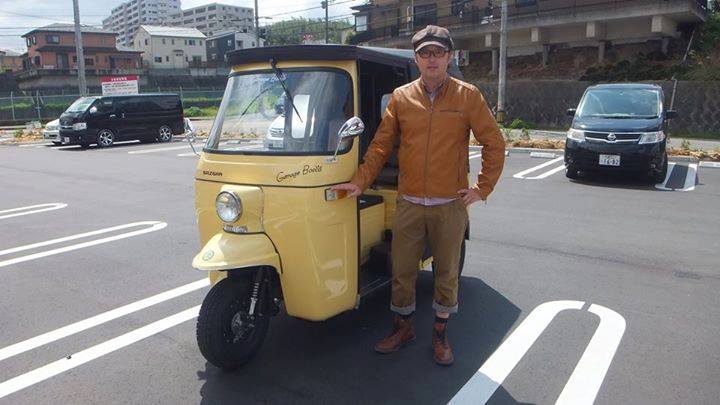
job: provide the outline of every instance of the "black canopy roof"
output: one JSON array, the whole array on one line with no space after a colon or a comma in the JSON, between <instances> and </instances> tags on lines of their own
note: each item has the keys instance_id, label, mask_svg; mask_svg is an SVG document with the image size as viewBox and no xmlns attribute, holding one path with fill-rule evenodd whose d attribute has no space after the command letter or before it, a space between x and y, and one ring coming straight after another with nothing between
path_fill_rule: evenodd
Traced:
<instances>
[{"instance_id":1,"label":"black canopy roof","mask_svg":"<svg viewBox=\"0 0 720 405\"><path fill-rule=\"evenodd\" d=\"M302 60L309 61L332 60L361 60L396 66L409 69L416 75L416 67L414 63L414 51L407 49L397 49L348 45L292 45L284 46L250 48L228 52L228 62L232 65L267 62L274 58L277 62ZM462 77L454 61L449 70L450 74L456 77Z\"/></svg>"}]
</instances>

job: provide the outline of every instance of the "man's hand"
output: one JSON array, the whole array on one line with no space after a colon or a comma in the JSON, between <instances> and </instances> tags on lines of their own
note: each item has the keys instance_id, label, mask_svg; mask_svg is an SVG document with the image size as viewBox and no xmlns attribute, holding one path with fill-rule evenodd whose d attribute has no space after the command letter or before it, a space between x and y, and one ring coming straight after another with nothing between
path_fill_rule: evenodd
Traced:
<instances>
[{"instance_id":1,"label":"man's hand","mask_svg":"<svg viewBox=\"0 0 720 405\"><path fill-rule=\"evenodd\" d=\"M478 191L472 188L464 189L458 190L458 194L462 195L462 199L465 205L468 206L478 201L484 200L480 195Z\"/></svg>"},{"instance_id":2,"label":"man's hand","mask_svg":"<svg viewBox=\"0 0 720 405\"><path fill-rule=\"evenodd\" d=\"M346 196L346 198L352 197L356 197L360 195L362 191L358 186L352 183L345 183L343 184L339 184L331 187L331 190L336 191L343 190L349 192Z\"/></svg>"}]
</instances>

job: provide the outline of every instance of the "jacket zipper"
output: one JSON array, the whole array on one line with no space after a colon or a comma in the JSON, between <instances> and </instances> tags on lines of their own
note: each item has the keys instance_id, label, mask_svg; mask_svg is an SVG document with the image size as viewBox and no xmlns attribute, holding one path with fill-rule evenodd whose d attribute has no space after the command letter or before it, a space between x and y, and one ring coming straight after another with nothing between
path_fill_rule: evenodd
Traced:
<instances>
[{"instance_id":1,"label":"jacket zipper","mask_svg":"<svg viewBox=\"0 0 720 405\"><path fill-rule=\"evenodd\" d=\"M428 129L428 133L426 145L425 156L425 161L424 184L424 199L427 201L428 196L427 189L428 170L429 158L428 159L430 141L432 130L432 121L434 109L434 101L430 100L431 104L429 124ZM437 98L437 94L435 97Z\"/></svg>"}]
</instances>

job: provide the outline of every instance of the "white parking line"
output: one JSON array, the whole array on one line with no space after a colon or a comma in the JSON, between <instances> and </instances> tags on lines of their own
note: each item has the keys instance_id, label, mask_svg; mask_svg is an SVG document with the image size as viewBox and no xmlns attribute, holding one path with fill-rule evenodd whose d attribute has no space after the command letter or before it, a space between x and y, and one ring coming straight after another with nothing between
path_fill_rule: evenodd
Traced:
<instances>
[{"instance_id":1,"label":"white parking line","mask_svg":"<svg viewBox=\"0 0 720 405\"><path fill-rule=\"evenodd\" d=\"M0 261L0 267L3 267L19 263L80 249L140 235L151 232L158 231L166 227L168 223L157 221L142 221L98 230L69 236L8 249L0 251L0 256L64 242L68 241L129 228L141 226L150 226L142 229L108 237L50 250L3 261Z\"/></svg>"},{"instance_id":2,"label":"white parking line","mask_svg":"<svg viewBox=\"0 0 720 405\"><path fill-rule=\"evenodd\" d=\"M133 313L149 307L194 291L209 286L209 279L205 278L164 292L155 295L105 312L94 316L68 325L0 349L0 361L75 334L113 320Z\"/></svg>"},{"instance_id":3,"label":"white parking line","mask_svg":"<svg viewBox=\"0 0 720 405\"><path fill-rule=\"evenodd\" d=\"M50 142L51 143L37 143L29 144L19 145L19 147L34 147L49 146L54 144Z\"/></svg>"},{"instance_id":4,"label":"white parking line","mask_svg":"<svg viewBox=\"0 0 720 405\"><path fill-rule=\"evenodd\" d=\"M60 209L67 207L67 204L63 203L47 203L45 204L40 204L36 205L28 206L5 210L0 211L0 219L3 219L20 216L33 214L43 212ZM12 212L14 214L7 214ZM24 211L29 209L30 211ZM23 211L25 212L17 212L19 211Z\"/></svg>"},{"instance_id":5,"label":"white parking line","mask_svg":"<svg viewBox=\"0 0 720 405\"><path fill-rule=\"evenodd\" d=\"M190 152L192 153L187 153L177 154L178 157L183 157L194 156L198 156L199 158L199 155L194 154L196 153Z\"/></svg>"},{"instance_id":6,"label":"white parking line","mask_svg":"<svg viewBox=\"0 0 720 405\"><path fill-rule=\"evenodd\" d=\"M677 163L668 163L668 169L665 180L661 183L655 185L656 189L668 191L692 191L695 189L696 183L698 164L692 163L687 166L688 168L683 186L684 187L679 189L675 188L668 188L667 184L674 169Z\"/></svg>"},{"instance_id":7,"label":"white parking line","mask_svg":"<svg viewBox=\"0 0 720 405\"><path fill-rule=\"evenodd\" d=\"M0 384L0 398L4 397L57 375L125 347L187 321L197 317L200 307L199 305L176 314L162 319L117 337L91 347L6 381Z\"/></svg>"},{"instance_id":8,"label":"white parking line","mask_svg":"<svg viewBox=\"0 0 720 405\"><path fill-rule=\"evenodd\" d=\"M129 154L144 154L160 152L167 151L185 149L190 149L189 145L186 143L181 146L167 147L160 148L146 149L130 151L126 152Z\"/></svg>"},{"instance_id":9,"label":"white parking line","mask_svg":"<svg viewBox=\"0 0 720 405\"><path fill-rule=\"evenodd\" d=\"M492 396L557 315L563 310L580 310L585 303L580 301L555 301L544 303L535 308L485 362L449 402L449 404L485 404ZM555 405L589 405L593 404L626 329L625 319L614 311L593 303L588 310L600 317L600 323L559 397Z\"/></svg>"},{"instance_id":10,"label":"white parking line","mask_svg":"<svg viewBox=\"0 0 720 405\"><path fill-rule=\"evenodd\" d=\"M557 153L539 152L531 152L529 157L538 158L542 158L553 159L557 157Z\"/></svg>"},{"instance_id":11,"label":"white parking line","mask_svg":"<svg viewBox=\"0 0 720 405\"><path fill-rule=\"evenodd\" d=\"M600 323L590 342L556 402L556 405L572 405L593 404L626 329L626 321L619 313L599 305L592 304L588 311L600 316Z\"/></svg>"},{"instance_id":12,"label":"white parking line","mask_svg":"<svg viewBox=\"0 0 720 405\"><path fill-rule=\"evenodd\" d=\"M522 179L526 179L524 176L528 174L557 163L563 160L565 158L561 156L552 160L530 168L522 171L512 176L515 178ZM543 177L538 176L533 178L526 178L529 179L537 179L546 177L560 170L561 169L555 168L550 171L553 172ZM564 167L563 165L559 167Z\"/></svg>"},{"instance_id":13,"label":"white parking line","mask_svg":"<svg viewBox=\"0 0 720 405\"><path fill-rule=\"evenodd\" d=\"M532 311L527 317L486 361L449 402L449 404L485 404L492 396L530 348L560 311L571 309L581 309L584 303L580 301L555 301L541 304Z\"/></svg>"},{"instance_id":14,"label":"white parking line","mask_svg":"<svg viewBox=\"0 0 720 405\"><path fill-rule=\"evenodd\" d=\"M470 160L483 157L481 152L476 152L478 153L471 153L469 156L469 158Z\"/></svg>"},{"instance_id":15,"label":"white parking line","mask_svg":"<svg viewBox=\"0 0 720 405\"><path fill-rule=\"evenodd\" d=\"M524 179L531 180L543 179L563 170L565 170L565 168L564 164L563 164L546 172L534 177L527 177Z\"/></svg>"},{"instance_id":16,"label":"white parking line","mask_svg":"<svg viewBox=\"0 0 720 405\"><path fill-rule=\"evenodd\" d=\"M701 161L699 164L699 167L716 168L720 168L720 162L705 161Z\"/></svg>"}]
</instances>

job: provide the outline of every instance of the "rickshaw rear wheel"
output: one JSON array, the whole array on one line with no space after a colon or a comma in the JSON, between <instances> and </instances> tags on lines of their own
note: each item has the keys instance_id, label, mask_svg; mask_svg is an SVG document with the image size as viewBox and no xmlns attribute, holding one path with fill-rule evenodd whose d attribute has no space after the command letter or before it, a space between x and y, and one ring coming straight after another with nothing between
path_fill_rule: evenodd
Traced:
<instances>
[{"instance_id":1,"label":"rickshaw rear wheel","mask_svg":"<svg viewBox=\"0 0 720 405\"><path fill-rule=\"evenodd\" d=\"M269 317L260 313L259 308L264 307L259 301L256 306L256 313L252 316L248 315L253 287L253 277L228 277L217 283L209 292L204 300L199 313L196 332L199 349L207 361L216 366L227 371L235 370L250 360L258 351L262 345L269 326Z\"/></svg>"},{"instance_id":2,"label":"rickshaw rear wheel","mask_svg":"<svg viewBox=\"0 0 720 405\"><path fill-rule=\"evenodd\" d=\"M464 266L466 247L466 241L464 238L461 243L460 253L459 268L459 278L462 274L462 273ZM431 265L432 266L432 270L433 276L435 275L435 271L436 267L434 260Z\"/></svg>"}]
</instances>

